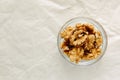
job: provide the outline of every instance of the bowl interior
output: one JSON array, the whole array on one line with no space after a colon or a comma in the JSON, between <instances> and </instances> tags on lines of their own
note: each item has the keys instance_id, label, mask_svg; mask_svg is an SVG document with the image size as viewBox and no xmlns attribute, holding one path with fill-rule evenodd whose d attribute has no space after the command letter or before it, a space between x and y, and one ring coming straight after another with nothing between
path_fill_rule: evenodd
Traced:
<instances>
[{"instance_id":1,"label":"bowl interior","mask_svg":"<svg viewBox=\"0 0 120 80\"><path fill-rule=\"evenodd\" d=\"M107 37L106 33L101 25L96 21L90 18L81 17L78 17L74 18L68 21L63 25L58 34L58 42L57 40L58 48L59 50L61 55L69 62L76 65L89 65L94 63L98 61L104 54L106 50L107 44ZM100 56L95 59L91 60L82 60L77 64L73 62L71 62L67 55L66 56L60 47L60 43L64 40L60 37L60 33L68 26L75 26L76 23L88 23L93 24L96 29L100 31L103 39L103 44L101 45L102 51L103 52L99 55Z\"/></svg>"}]
</instances>

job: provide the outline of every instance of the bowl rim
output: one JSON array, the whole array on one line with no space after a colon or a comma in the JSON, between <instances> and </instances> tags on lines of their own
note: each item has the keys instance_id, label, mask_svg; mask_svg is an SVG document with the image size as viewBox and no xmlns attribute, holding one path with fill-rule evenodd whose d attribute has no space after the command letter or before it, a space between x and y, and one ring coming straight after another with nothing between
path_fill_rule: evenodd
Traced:
<instances>
[{"instance_id":1,"label":"bowl rim","mask_svg":"<svg viewBox=\"0 0 120 80\"><path fill-rule=\"evenodd\" d=\"M108 43L108 37L106 32L101 24L97 21L89 17L83 17L77 16L79 17L75 17L70 19L63 24L58 33L57 38L57 45L59 52L60 55L69 63L76 66L85 66L92 65L99 61L103 56L105 53L107 49ZM102 53L100 57L95 61L94 62L83 65L77 64L73 62L71 62L65 58L64 54L65 55L62 51L61 52L59 40L60 34L62 30L68 22L72 22L70 21L77 19L81 19L79 18L84 19L88 19L94 22L99 25L99 28L100 26L105 36L106 40L105 44L105 48Z\"/></svg>"}]
</instances>

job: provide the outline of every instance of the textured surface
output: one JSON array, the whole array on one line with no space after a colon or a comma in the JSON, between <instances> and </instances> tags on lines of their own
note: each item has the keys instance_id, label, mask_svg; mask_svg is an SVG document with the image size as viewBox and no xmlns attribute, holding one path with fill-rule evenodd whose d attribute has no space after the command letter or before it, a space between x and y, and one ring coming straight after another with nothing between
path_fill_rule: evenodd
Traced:
<instances>
[{"instance_id":1,"label":"textured surface","mask_svg":"<svg viewBox=\"0 0 120 80\"><path fill-rule=\"evenodd\" d=\"M117 1L111 0L0 0L0 80L89 80L87 79L96 80L108 80L112 79L116 80L120 80L120 50L120 15L119 17L120 11L120 0L115 0ZM60 55L57 48L57 34L62 25L68 20L77 16L85 16L90 17L100 22L104 27L108 35L109 45L108 43L108 48L105 55L104 56L99 62L91 66L85 67L76 67L70 64L63 59Z\"/></svg>"}]
</instances>

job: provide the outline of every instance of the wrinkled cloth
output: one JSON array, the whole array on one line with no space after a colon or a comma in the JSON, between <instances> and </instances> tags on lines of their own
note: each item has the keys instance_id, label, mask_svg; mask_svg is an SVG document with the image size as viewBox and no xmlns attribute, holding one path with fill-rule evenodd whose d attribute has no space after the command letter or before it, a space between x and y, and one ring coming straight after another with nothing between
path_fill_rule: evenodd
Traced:
<instances>
[{"instance_id":1,"label":"wrinkled cloth","mask_svg":"<svg viewBox=\"0 0 120 80\"><path fill-rule=\"evenodd\" d=\"M86 80L90 79L91 80L112 80L110 79L119 80L120 78L120 43L120 4L120 0L66 0L0 0L0 80ZM100 23L104 28L107 33L108 39L108 45L106 53L100 61L90 66L76 66L72 65L65 60L59 53L58 49L57 48L57 36L60 29L63 24L67 21L72 18L73 18L78 16L85 17L89 17L94 19Z\"/></svg>"}]
</instances>

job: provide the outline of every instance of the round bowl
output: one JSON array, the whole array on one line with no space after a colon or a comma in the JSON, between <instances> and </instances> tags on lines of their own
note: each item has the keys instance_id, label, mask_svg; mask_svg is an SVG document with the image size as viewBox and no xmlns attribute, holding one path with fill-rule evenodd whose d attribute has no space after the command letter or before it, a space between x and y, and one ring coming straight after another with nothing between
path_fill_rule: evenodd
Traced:
<instances>
[{"instance_id":1,"label":"round bowl","mask_svg":"<svg viewBox=\"0 0 120 80\"><path fill-rule=\"evenodd\" d=\"M97 62L102 58L105 53L107 46L107 42L108 42L106 33L101 24L100 24L96 21L93 19L85 17L75 17L77 18L73 18L69 20L63 25L58 33L57 42L58 48L60 53L62 57L70 63L74 65L89 65ZM63 50L60 48L60 45L63 40L60 35L61 32L68 26L75 26L76 23L88 23L93 24L96 29L100 31L103 39L103 42L101 46L102 52L96 59L90 60L82 60L78 63L71 62L68 56L64 54Z\"/></svg>"}]
</instances>

